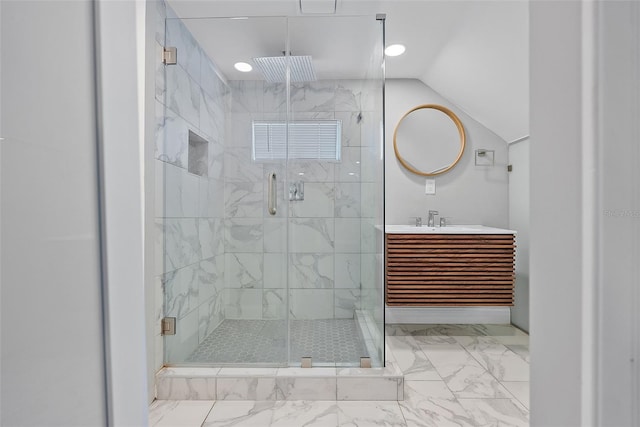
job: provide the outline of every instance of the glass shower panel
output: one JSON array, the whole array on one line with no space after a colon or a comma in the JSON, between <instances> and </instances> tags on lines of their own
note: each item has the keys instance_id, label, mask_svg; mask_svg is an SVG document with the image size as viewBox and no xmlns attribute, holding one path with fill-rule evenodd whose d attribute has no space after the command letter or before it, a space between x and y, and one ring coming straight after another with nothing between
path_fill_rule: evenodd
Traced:
<instances>
[{"instance_id":1,"label":"glass shower panel","mask_svg":"<svg viewBox=\"0 0 640 427\"><path fill-rule=\"evenodd\" d=\"M290 199L288 273L289 289L290 365L299 366L303 357L311 357L313 366L359 366L361 357L370 357L373 366L383 366L382 276L379 269L383 234L375 232L382 221L383 200L382 163L383 23L374 16L335 17L297 17L288 19L290 78L289 97L290 107L288 176ZM323 126L322 139L299 134L296 128L304 126ZM301 188L304 192L304 197L294 197Z\"/></svg>"},{"instance_id":2,"label":"glass shower panel","mask_svg":"<svg viewBox=\"0 0 640 427\"><path fill-rule=\"evenodd\" d=\"M237 365L284 366L288 359L287 314L287 230L286 155L273 150L278 141L271 139L266 151L270 156L256 156L254 123L285 123L288 115L285 81L272 83L256 68L248 72L240 72L233 66L241 61L255 66L254 58L282 55L286 48L286 18L223 18L185 19L169 18L166 23L165 46L177 47L177 64L164 66L165 91L158 109L163 111L161 136L156 164L163 203L158 209L157 219L164 246L163 268L158 278L164 292L164 316L176 318L176 334L164 336L165 365Z\"/></svg>"}]
</instances>

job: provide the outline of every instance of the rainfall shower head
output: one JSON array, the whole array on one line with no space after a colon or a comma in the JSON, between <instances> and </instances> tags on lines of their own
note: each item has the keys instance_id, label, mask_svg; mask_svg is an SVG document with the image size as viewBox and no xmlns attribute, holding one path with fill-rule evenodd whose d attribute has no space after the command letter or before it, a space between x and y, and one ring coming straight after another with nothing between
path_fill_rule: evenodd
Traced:
<instances>
[{"instance_id":1,"label":"rainfall shower head","mask_svg":"<svg viewBox=\"0 0 640 427\"><path fill-rule=\"evenodd\" d=\"M266 81L271 83L286 82L286 73L287 57L282 56L276 57L265 57L253 58L254 63L264 76ZM312 57L308 55L304 56L294 56L289 56L290 70L290 82L296 82L313 81L317 80L314 68L312 62Z\"/></svg>"}]
</instances>

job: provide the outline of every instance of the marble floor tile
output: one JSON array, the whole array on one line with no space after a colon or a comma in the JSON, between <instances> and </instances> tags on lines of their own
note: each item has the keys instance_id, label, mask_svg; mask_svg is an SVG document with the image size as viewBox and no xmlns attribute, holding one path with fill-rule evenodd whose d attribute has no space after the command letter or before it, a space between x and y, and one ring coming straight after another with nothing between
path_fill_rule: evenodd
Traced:
<instances>
[{"instance_id":1,"label":"marble floor tile","mask_svg":"<svg viewBox=\"0 0 640 427\"><path fill-rule=\"evenodd\" d=\"M233 426L254 427L265 427L270 425L272 418L275 402L263 401L217 401L214 405L206 419L202 425L204 427L229 427Z\"/></svg>"},{"instance_id":2,"label":"marble floor tile","mask_svg":"<svg viewBox=\"0 0 640 427\"><path fill-rule=\"evenodd\" d=\"M387 337L387 342L395 358L397 365L405 376L405 380L441 380L433 365L427 358L414 338L410 336L396 336L392 337Z\"/></svg>"},{"instance_id":3,"label":"marble floor tile","mask_svg":"<svg viewBox=\"0 0 640 427\"><path fill-rule=\"evenodd\" d=\"M529 364L521 357L517 355L492 337L456 337L456 339L480 364L484 368L497 379L500 381L529 381Z\"/></svg>"},{"instance_id":4,"label":"marble floor tile","mask_svg":"<svg viewBox=\"0 0 640 427\"><path fill-rule=\"evenodd\" d=\"M530 359L529 346L527 345L506 345L509 349L521 357L528 363L530 363Z\"/></svg>"},{"instance_id":5,"label":"marble floor tile","mask_svg":"<svg viewBox=\"0 0 640 427\"><path fill-rule=\"evenodd\" d=\"M422 350L435 367L437 371L457 398L504 398L510 396L507 390L474 359L461 345L421 345Z\"/></svg>"},{"instance_id":6,"label":"marble floor tile","mask_svg":"<svg viewBox=\"0 0 640 427\"><path fill-rule=\"evenodd\" d=\"M184 400L180 401L170 400L156 400L151 405L149 409L149 425L152 427L175 427L179 426L188 427L200 427L210 411L214 403L213 401L192 401Z\"/></svg>"},{"instance_id":7,"label":"marble floor tile","mask_svg":"<svg viewBox=\"0 0 640 427\"><path fill-rule=\"evenodd\" d=\"M527 334L518 328L512 325L500 324L488 324L486 325L478 325L483 327L485 331L485 335L492 336L527 336Z\"/></svg>"},{"instance_id":8,"label":"marble floor tile","mask_svg":"<svg viewBox=\"0 0 640 427\"><path fill-rule=\"evenodd\" d=\"M530 407L530 382L500 382L528 411Z\"/></svg>"},{"instance_id":9,"label":"marble floor tile","mask_svg":"<svg viewBox=\"0 0 640 427\"><path fill-rule=\"evenodd\" d=\"M372 401L368 402L338 402L338 418L340 427L380 427L384 426L395 427L405 427L407 424L401 411L398 402L380 401Z\"/></svg>"},{"instance_id":10,"label":"marble floor tile","mask_svg":"<svg viewBox=\"0 0 640 427\"><path fill-rule=\"evenodd\" d=\"M461 406L443 381L407 381L405 384L405 399L399 403L401 409L408 426L422 427L425 426L433 427L448 426L474 426L465 409Z\"/></svg>"},{"instance_id":11,"label":"marble floor tile","mask_svg":"<svg viewBox=\"0 0 640 427\"><path fill-rule=\"evenodd\" d=\"M460 403L467 411L473 419L474 425L492 427L504 426L525 427L529 427L529 415L528 411L514 400L508 399L459 399Z\"/></svg>"},{"instance_id":12,"label":"marble floor tile","mask_svg":"<svg viewBox=\"0 0 640 427\"><path fill-rule=\"evenodd\" d=\"M331 427L338 426L338 408L335 401L278 401L273 410L273 415L270 427L297 427L301 426L310 427Z\"/></svg>"}]
</instances>

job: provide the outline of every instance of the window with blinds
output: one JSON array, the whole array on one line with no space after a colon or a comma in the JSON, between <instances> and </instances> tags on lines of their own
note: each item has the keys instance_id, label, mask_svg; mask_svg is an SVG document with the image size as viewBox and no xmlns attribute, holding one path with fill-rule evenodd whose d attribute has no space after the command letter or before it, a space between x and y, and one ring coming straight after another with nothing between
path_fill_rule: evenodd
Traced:
<instances>
[{"instance_id":1,"label":"window with blinds","mask_svg":"<svg viewBox=\"0 0 640 427\"><path fill-rule=\"evenodd\" d=\"M288 123L284 122L262 121L253 121L252 126L253 134L252 157L254 161L259 162L288 159L301 160L340 161L341 145L341 120L322 120L320 121L297 121ZM286 140L287 126L289 134L288 154L286 150Z\"/></svg>"}]
</instances>

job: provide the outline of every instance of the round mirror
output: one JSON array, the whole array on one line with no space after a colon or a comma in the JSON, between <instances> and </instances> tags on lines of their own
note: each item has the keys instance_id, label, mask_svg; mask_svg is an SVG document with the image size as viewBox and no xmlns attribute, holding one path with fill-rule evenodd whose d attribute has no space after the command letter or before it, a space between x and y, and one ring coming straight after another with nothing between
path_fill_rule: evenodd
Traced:
<instances>
[{"instance_id":1,"label":"round mirror","mask_svg":"<svg viewBox=\"0 0 640 427\"><path fill-rule=\"evenodd\" d=\"M393 141L395 154L399 162L407 169L414 173L424 176L432 176L441 174L446 172L455 166L461 158L464 151L466 138L464 129L460 120L453 112L445 107L434 104L424 104L416 107L407 112L400 120L395 128Z\"/></svg>"}]
</instances>

